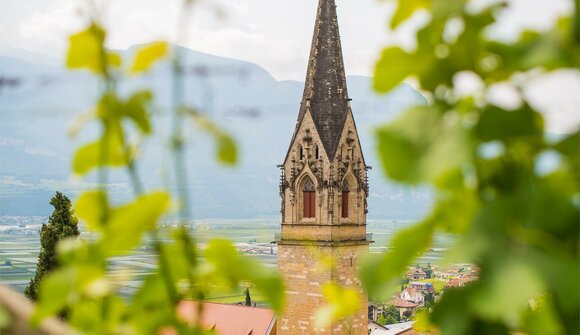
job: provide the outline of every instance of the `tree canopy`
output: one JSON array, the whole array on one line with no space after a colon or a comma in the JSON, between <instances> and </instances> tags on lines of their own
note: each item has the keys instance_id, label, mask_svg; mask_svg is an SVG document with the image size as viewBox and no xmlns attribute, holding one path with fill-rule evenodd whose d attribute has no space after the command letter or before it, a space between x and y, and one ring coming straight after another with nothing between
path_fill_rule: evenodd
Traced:
<instances>
[{"instance_id":1,"label":"tree canopy","mask_svg":"<svg viewBox=\"0 0 580 335\"><path fill-rule=\"evenodd\" d=\"M56 248L57 243L66 238L78 236L80 233L78 227L78 220L72 209L72 203L66 196L57 191L50 201L50 204L55 208L49 219L47 224L43 224L40 233L40 242L41 246L36 269L35 275L30 281L24 292L29 299L36 300L38 292L38 285L45 276L56 269L58 265L58 260Z\"/></svg>"}]
</instances>

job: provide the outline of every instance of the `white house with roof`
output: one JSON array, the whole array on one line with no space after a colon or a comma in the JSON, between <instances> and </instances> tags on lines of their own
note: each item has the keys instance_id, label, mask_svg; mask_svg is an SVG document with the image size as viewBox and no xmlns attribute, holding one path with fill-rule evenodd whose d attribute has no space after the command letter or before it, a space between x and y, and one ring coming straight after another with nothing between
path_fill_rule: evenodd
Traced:
<instances>
[{"instance_id":1,"label":"white house with roof","mask_svg":"<svg viewBox=\"0 0 580 335\"><path fill-rule=\"evenodd\" d=\"M423 294L417 289L413 287L409 286L403 290L400 294L399 297L400 299L412 302L420 306L424 304L425 300L425 298Z\"/></svg>"}]
</instances>

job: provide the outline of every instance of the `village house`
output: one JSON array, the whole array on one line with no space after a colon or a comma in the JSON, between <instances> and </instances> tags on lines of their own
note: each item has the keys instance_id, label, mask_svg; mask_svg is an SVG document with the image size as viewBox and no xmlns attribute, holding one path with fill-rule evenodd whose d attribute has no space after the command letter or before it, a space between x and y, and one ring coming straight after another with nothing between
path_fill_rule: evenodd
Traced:
<instances>
[{"instance_id":1,"label":"village house","mask_svg":"<svg viewBox=\"0 0 580 335\"><path fill-rule=\"evenodd\" d=\"M424 305L425 299L424 295L417 289L413 287L410 286L406 288L400 293L399 298L408 301L412 302L420 306Z\"/></svg>"},{"instance_id":2,"label":"village house","mask_svg":"<svg viewBox=\"0 0 580 335\"><path fill-rule=\"evenodd\" d=\"M411 279L412 280L418 280L425 279L427 278L427 274L421 269L416 267L412 267L407 273L407 278Z\"/></svg>"},{"instance_id":3,"label":"village house","mask_svg":"<svg viewBox=\"0 0 580 335\"><path fill-rule=\"evenodd\" d=\"M433 284L428 282L410 282L409 285L409 287L416 289L418 291L424 293L422 294L431 293L435 290L434 289Z\"/></svg>"},{"instance_id":4,"label":"village house","mask_svg":"<svg viewBox=\"0 0 580 335\"><path fill-rule=\"evenodd\" d=\"M178 306L178 315L190 324L200 324L207 331L213 331L221 335L276 335L276 317L274 311L268 309L237 305L233 305L205 302L201 303L194 301L182 301ZM176 333L172 329L168 329L162 332L163 335L172 335ZM201 316L201 321L197 319L199 307L203 309Z\"/></svg>"},{"instance_id":5,"label":"village house","mask_svg":"<svg viewBox=\"0 0 580 335\"><path fill-rule=\"evenodd\" d=\"M413 328L414 320L409 322L401 323L384 326L378 324L370 321L368 327L369 331L369 335L416 335L417 333Z\"/></svg>"},{"instance_id":6,"label":"village house","mask_svg":"<svg viewBox=\"0 0 580 335\"><path fill-rule=\"evenodd\" d=\"M407 318L412 315L415 310L418 306L418 304L396 297L388 302L389 305L393 305L395 307L399 310L400 316L402 318Z\"/></svg>"}]
</instances>

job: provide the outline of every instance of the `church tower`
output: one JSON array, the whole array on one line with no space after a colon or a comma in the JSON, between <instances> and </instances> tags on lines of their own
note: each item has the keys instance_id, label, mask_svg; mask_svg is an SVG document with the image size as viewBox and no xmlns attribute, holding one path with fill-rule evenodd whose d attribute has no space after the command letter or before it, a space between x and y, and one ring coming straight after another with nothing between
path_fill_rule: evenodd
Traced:
<instances>
[{"instance_id":1,"label":"church tower","mask_svg":"<svg viewBox=\"0 0 580 335\"><path fill-rule=\"evenodd\" d=\"M282 171L280 185L282 224L278 243L278 266L286 284L286 308L277 321L277 335L294 334L367 334L367 300L357 276L356 266L360 254L368 250L368 241L366 233L366 220L368 189L367 170L350 104L346 82L335 2L334 0L319 0L318 9L304 91L295 130L284 162L280 167ZM326 303L322 294L322 286L330 280L344 287L355 289L361 293L363 304L358 314L326 328L318 328L314 321L315 311ZM331 262L332 266L322 264Z\"/></svg>"}]
</instances>

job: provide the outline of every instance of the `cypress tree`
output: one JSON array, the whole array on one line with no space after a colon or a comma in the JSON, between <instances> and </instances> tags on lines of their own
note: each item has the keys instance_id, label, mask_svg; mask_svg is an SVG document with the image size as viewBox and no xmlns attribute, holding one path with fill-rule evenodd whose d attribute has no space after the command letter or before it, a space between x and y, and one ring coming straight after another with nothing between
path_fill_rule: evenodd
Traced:
<instances>
[{"instance_id":1,"label":"cypress tree","mask_svg":"<svg viewBox=\"0 0 580 335\"><path fill-rule=\"evenodd\" d=\"M250 306L252 305L252 301L251 300L249 288L246 288L245 295L245 304L246 306Z\"/></svg>"},{"instance_id":2,"label":"cypress tree","mask_svg":"<svg viewBox=\"0 0 580 335\"><path fill-rule=\"evenodd\" d=\"M51 199L50 204L55 208L49 219L48 224L43 224L40 233L40 238L41 246L35 275L30 281L24 292L25 296L32 300L37 300L38 287L42 279L50 272L57 268L58 265L56 251L56 246L59 241L65 238L77 236L80 234L78 228L78 220L74 214L72 208L72 203L66 196L59 192L56 192L55 196Z\"/></svg>"}]
</instances>

